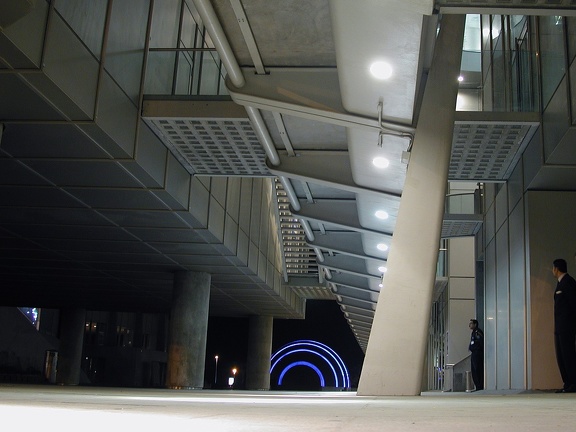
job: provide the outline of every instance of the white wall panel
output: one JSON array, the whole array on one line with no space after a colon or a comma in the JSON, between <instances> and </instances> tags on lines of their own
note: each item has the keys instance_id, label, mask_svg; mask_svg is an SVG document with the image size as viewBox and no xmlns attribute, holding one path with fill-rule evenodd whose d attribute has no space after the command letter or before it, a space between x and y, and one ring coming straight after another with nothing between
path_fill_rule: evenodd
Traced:
<instances>
[{"instance_id":1,"label":"white wall panel","mask_svg":"<svg viewBox=\"0 0 576 432\"><path fill-rule=\"evenodd\" d=\"M198 221L202 226L207 227L208 225L209 193L204 184L200 181L198 177L192 177L191 180L190 205L190 212Z\"/></svg>"},{"instance_id":2,"label":"white wall panel","mask_svg":"<svg viewBox=\"0 0 576 432\"><path fill-rule=\"evenodd\" d=\"M250 241L249 246L248 264L248 268L254 273L257 274L258 268L259 252L257 246L257 245Z\"/></svg>"},{"instance_id":3,"label":"white wall panel","mask_svg":"<svg viewBox=\"0 0 576 432\"><path fill-rule=\"evenodd\" d=\"M29 61L33 62L36 67L40 67L42 58L42 52L49 5L45 2L36 1L31 11L19 20L14 25L10 25L1 30L26 56L26 61L21 64L18 62L11 63L12 68L30 67Z\"/></svg>"},{"instance_id":4,"label":"white wall panel","mask_svg":"<svg viewBox=\"0 0 576 432\"><path fill-rule=\"evenodd\" d=\"M470 355L468 348L471 333L468 326L470 319L475 318L475 299L458 298L449 300L449 319L447 331L448 333L448 343L446 357L446 362L450 364L456 364Z\"/></svg>"},{"instance_id":5,"label":"white wall panel","mask_svg":"<svg viewBox=\"0 0 576 432\"><path fill-rule=\"evenodd\" d=\"M227 194L226 203L226 211L234 221L238 222L239 218L238 219L240 203L241 178L237 177L229 177L228 180Z\"/></svg>"},{"instance_id":6,"label":"white wall panel","mask_svg":"<svg viewBox=\"0 0 576 432\"><path fill-rule=\"evenodd\" d=\"M536 176L543 163L543 155L541 135L541 129L539 128L528 145L522 156L523 168L524 174L523 178L525 187L526 190L532 181Z\"/></svg>"},{"instance_id":7,"label":"white wall panel","mask_svg":"<svg viewBox=\"0 0 576 432\"><path fill-rule=\"evenodd\" d=\"M227 177L211 177L211 194L214 198L222 207L226 208L227 184Z\"/></svg>"},{"instance_id":8,"label":"white wall panel","mask_svg":"<svg viewBox=\"0 0 576 432\"><path fill-rule=\"evenodd\" d=\"M150 177L150 181L145 183L147 187L162 187L165 175L167 155L168 151L164 145L143 121L139 120L139 131L135 154L135 159L139 167L142 167L142 173L138 172L138 178L143 179L145 174Z\"/></svg>"},{"instance_id":9,"label":"white wall panel","mask_svg":"<svg viewBox=\"0 0 576 432\"><path fill-rule=\"evenodd\" d=\"M125 152L127 157L133 157L135 144L135 138L138 110L126 96L122 90L113 80L108 74L104 73L101 78L98 99L98 104L97 123L104 133L110 137L114 142L114 147L118 146Z\"/></svg>"},{"instance_id":10,"label":"white wall panel","mask_svg":"<svg viewBox=\"0 0 576 432\"><path fill-rule=\"evenodd\" d=\"M138 103L146 37L147 24L149 11L149 0L123 0L113 2L108 35L105 65L107 71L135 104Z\"/></svg>"},{"instance_id":11,"label":"white wall panel","mask_svg":"<svg viewBox=\"0 0 576 432\"><path fill-rule=\"evenodd\" d=\"M167 162L165 183L164 187L169 194L182 206L182 210L188 208L188 204L191 176L182 166L178 160L170 153L167 156Z\"/></svg>"},{"instance_id":12,"label":"white wall panel","mask_svg":"<svg viewBox=\"0 0 576 432\"><path fill-rule=\"evenodd\" d=\"M224 244L233 254L237 254L238 234L238 224L226 213L225 223Z\"/></svg>"},{"instance_id":13,"label":"white wall panel","mask_svg":"<svg viewBox=\"0 0 576 432\"><path fill-rule=\"evenodd\" d=\"M472 237L463 237L459 238L448 239L448 248L449 252L448 256L449 262L449 273L450 277L469 277L473 278L475 275L474 239L473 237Z\"/></svg>"},{"instance_id":14,"label":"white wall panel","mask_svg":"<svg viewBox=\"0 0 576 432\"><path fill-rule=\"evenodd\" d=\"M240 261L246 265L248 264L249 248L250 243L247 235L244 232L240 231L238 233L238 239L237 256Z\"/></svg>"},{"instance_id":15,"label":"white wall panel","mask_svg":"<svg viewBox=\"0 0 576 432\"><path fill-rule=\"evenodd\" d=\"M224 224L225 212L223 207L211 196L210 201L208 228L209 230L218 240L223 242L224 238Z\"/></svg>"},{"instance_id":16,"label":"white wall panel","mask_svg":"<svg viewBox=\"0 0 576 432\"><path fill-rule=\"evenodd\" d=\"M485 389L495 389L496 387L496 290L496 251L494 240L487 245L485 253L485 297L484 301L485 307L485 320L484 324L485 342Z\"/></svg>"},{"instance_id":17,"label":"white wall panel","mask_svg":"<svg viewBox=\"0 0 576 432\"><path fill-rule=\"evenodd\" d=\"M108 0L98 0L84 1L55 1L55 8L72 29L89 49L96 58L100 58L102 40L104 32ZM44 2L36 2L40 4Z\"/></svg>"},{"instance_id":18,"label":"white wall panel","mask_svg":"<svg viewBox=\"0 0 576 432\"><path fill-rule=\"evenodd\" d=\"M507 184L508 188L508 210L510 214L519 202L520 202L523 197L524 188L523 187L523 176L522 159L517 164L510 177Z\"/></svg>"},{"instance_id":19,"label":"white wall panel","mask_svg":"<svg viewBox=\"0 0 576 432\"><path fill-rule=\"evenodd\" d=\"M495 228L497 232L502 226L508 218L508 189L507 184L503 184L501 188L496 197L495 204Z\"/></svg>"},{"instance_id":20,"label":"white wall panel","mask_svg":"<svg viewBox=\"0 0 576 432\"><path fill-rule=\"evenodd\" d=\"M485 240L487 244L492 241L495 235L495 206L494 204L487 208L485 214L484 226Z\"/></svg>"},{"instance_id":21,"label":"white wall panel","mask_svg":"<svg viewBox=\"0 0 576 432\"><path fill-rule=\"evenodd\" d=\"M525 261L526 253L525 249L524 212L523 202L521 200L509 217L509 235L510 243L509 247L510 265L510 385L512 389L526 389L526 342L527 338L526 315L526 282Z\"/></svg>"},{"instance_id":22,"label":"white wall panel","mask_svg":"<svg viewBox=\"0 0 576 432\"><path fill-rule=\"evenodd\" d=\"M249 234L251 241L258 245L259 245L260 231L260 221L262 201L262 179L254 179L253 183L252 192L252 206L250 224L250 229Z\"/></svg>"},{"instance_id":23,"label":"white wall panel","mask_svg":"<svg viewBox=\"0 0 576 432\"><path fill-rule=\"evenodd\" d=\"M497 233L496 238L496 305L497 309L496 322L496 334L497 372L496 376L497 382L497 389L510 389L510 353L509 355L510 344L509 325L510 327L509 310L510 306L509 291L508 225L504 224Z\"/></svg>"},{"instance_id":24,"label":"white wall panel","mask_svg":"<svg viewBox=\"0 0 576 432\"><path fill-rule=\"evenodd\" d=\"M89 118L93 117L99 68L99 64L89 51L58 15L54 15L47 34L45 44L45 52L43 60L45 73ZM136 119L136 115L132 119L132 124Z\"/></svg>"},{"instance_id":25,"label":"white wall panel","mask_svg":"<svg viewBox=\"0 0 576 432\"><path fill-rule=\"evenodd\" d=\"M250 235L250 225L252 206L252 184L253 182L251 178L243 178L241 185L241 196L239 218L239 224L240 228L245 234Z\"/></svg>"}]
</instances>

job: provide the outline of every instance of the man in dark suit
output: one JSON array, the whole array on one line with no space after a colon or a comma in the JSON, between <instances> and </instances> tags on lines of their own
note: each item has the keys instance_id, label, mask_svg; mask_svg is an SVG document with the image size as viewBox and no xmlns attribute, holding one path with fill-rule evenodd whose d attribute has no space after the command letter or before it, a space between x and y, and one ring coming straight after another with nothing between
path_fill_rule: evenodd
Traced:
<instances>
[{"instance_id":1,"label":"man in dark suit","mask_svg":"<svg viewBox=\"0 0 576 432\"><path fill-rule=\"evenodd\" d=\"M554 295L554 331L556 355L559 370L565 386L556 393L576 393L576 280L567 273L567 262L563 259L556 259L553 263L552 273L558 281Z\"/></svg>"},{"instance_id":2,"label":"man in dark suit","mask_svg":"<svg viewBox=\"0 0 576 432\"><path fill-rule=\"evenodd\" d=\"M483 390L484 382L483 364L484 356L484 336L483 331L479 328L477 319L471 319L469 323L469 327L471 331L471 337L469 345L469 350L471 353L471 372L476 391Z\"/></svg>"}]
</instances>

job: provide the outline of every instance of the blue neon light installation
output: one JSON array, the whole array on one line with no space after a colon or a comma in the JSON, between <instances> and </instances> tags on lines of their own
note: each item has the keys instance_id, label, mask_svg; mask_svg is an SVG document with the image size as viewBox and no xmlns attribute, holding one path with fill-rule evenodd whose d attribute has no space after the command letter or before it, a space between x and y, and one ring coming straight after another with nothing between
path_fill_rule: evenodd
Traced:
<instances>
[{"instance_id":1,"label":"blue neon light installation","mask_svg":"<svg viewBox=\"0 0 576 432\"><path fill-rule=\"evenodd\" d=\"M278 381L278 385L281 385L284 375L292 368L296 366L306 366L311 368L316 372L320 379L320 381L321 387L325 387L325 380L322 373L321 372L315 365L309 362L305 361L298 361L292 363L285 368L281 373Z\"/></svg>"},{"instance_id":2,"label":"blue neon light installation","mask_svg":"<svg viewBox=\"0 0 576 432\"><path fill-rule=\"evenodd\" d=\"M332 371L334 377L335 383L335 387L339 387L339 382L337 373L333 366L330 362L330 360L321 354L315 351L308 349L295 349L286 353L285 353L277 359L273 365L272 364L271 370L285 357L294 353L301 352L307 352L318 356L328 364Z\"/></svg>"},{"instance_id":3,"label":"blue neon light installation","mask_svg":"<svg viewBox=\"0 0 576 432\"><path fill-rule=\"evenodd\" d=\"M280 361L289 356L304 352L310 353L316 355L328 365L332 371L334 377L335 387L340 387L341 382L343 388L350 388L350 383L349 374L345 364L338 354L328 346L320 342L309 340L298 340L285 345L276 352L271 358L272 365L270 371L271 374ZM294 367L295 363L310 367L315 366L310 362L293 362L282 371L277 385L281 385L281 379L290 368ZM316 365L313 369L318 373L323 383L324 378Z\"/></svg>"}]
</instances>

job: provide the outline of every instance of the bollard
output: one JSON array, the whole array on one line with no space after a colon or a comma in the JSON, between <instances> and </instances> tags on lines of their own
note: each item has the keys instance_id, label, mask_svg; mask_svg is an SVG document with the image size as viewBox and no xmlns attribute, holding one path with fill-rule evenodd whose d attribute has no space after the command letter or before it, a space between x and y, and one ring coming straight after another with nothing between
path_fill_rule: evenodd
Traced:
<instances>
[{"instance_id":1,"label":"bollard","mask_svg":"<svg viewBox=\"0 0 576 432\"><path fill-rule=\"evenodd\" d=\"M472 378L472 376L471 371L467 371L466 370L465 375L466 392L472 392L475 388Z\"/></svg>"}]
</instances>

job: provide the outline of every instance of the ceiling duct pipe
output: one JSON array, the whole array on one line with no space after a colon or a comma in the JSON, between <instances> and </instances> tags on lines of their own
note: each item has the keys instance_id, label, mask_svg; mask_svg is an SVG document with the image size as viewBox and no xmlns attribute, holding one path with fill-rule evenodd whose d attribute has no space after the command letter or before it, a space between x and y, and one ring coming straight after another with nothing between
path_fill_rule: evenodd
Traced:
<instances>
[{"instance_id":1,"label":"ceiling duct pipe","mask_svg":"<svg viewBox=\"0 0 576 432\"><path fill-rule=\"evenodd\" d=\"M269 160L272 165L276 166L280 165L280 158L268 131L264 121L258 109L250 106L245 106L246 111L251 121L253 127L258 137L260 142L264 149Z\"/></svg>"},{"instance_id":2,"label":"ceiling duct pipe","mask_svg":"<svg viewBox=\"0 0 576 432\"><path fill-rule=\"evenodd\" d=\"M293 211L300 211L301 207L300 203L296 194L290 181L291 180L284 176L279 176L279 179L286 193L292 207Z\"/></svg>"},{"instance_id":3,"label":"ceiling duct pipe","mask_svg":"<svg viewBox=\"0 0 576 432\"><path fill-rule=\"evenodd\" d=\"M202 21L208 32L221 59L233 85L241 89L245 84L245 80L243 74L216 14L210 0L192 0L200 16ZM258 109L250 106L244 106L261 144L262 145L271 164L275 166L280 165L280 159L277 151L267 129L264 121ZM300 210L300 204L291 183L284 177L280 177L280 180L293 208L297 211ZM310 242L313 241L315 237L307 221L301 220L302 226ZM316 251L319 259L323 257Z\"/></svg>"},{"instance_id":4,"label":"ceiling duct pipe","mask_svg":"<svg viewBox=\"0 0 576 432\"><path fill-rule=\"evenodd\" d=\"M304 219L300 219L300 222L305 234L309 241L313 241L315 240L315 236L311 227L308 221Z\"/></svg>"},{"instance_id":5,"label":"ceiling duct pipe","mask_svg":"<svg viewBox=\"0 0 576 432\"><path fill-rule=\"evenodd\" d=\"M245 79L241 69L236 59L212 5L210 0L192 0L200 16L203 23L207 30L222 61L230 79L234 86L240 88L245 85Z\"/></svg>"}]
</instances>

